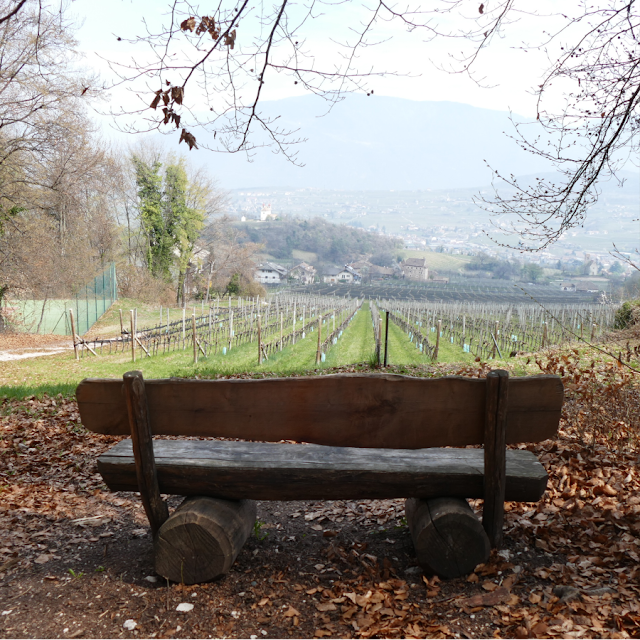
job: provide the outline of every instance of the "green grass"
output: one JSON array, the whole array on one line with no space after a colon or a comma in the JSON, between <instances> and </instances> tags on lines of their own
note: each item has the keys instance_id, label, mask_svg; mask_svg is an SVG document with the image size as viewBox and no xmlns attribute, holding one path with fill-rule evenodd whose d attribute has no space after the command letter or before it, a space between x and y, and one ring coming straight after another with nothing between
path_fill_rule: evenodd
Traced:
<instances>
[{"instance_id":1,"label":"green grass","mask_svg":"<svg viewBox=\"0 0 640 640\"><path fill-rule=\"evenodd\" d=\"M44 394L72 396L78 383L85 378L119 378L126 372L133 369L141 370L146 378L189 377L199 376L205 378L246 373L286 375L369 362L374 350L374 343L369 306L366 302L344 331L342 337L328 349L325 362L316 366L317 330L308 332L305 338L272 355L259 366L257 342L234 347L225 355L219 353L200 358L194 366L192 349L179 350L149 358L138 348L136 363L132 362L130 352L98 356L86 355L76 362L72 351L52 356L4 362L0 374L0 397L19 399L32 396L40 397ZM400 328L391 322L389 330L389 364L402 366L430 364L430 359L419 352ZM442 340L438 362L472 362L474 354L464 354L460 348ZM140 318L153 318L155 309L138 305ZM110 311L111 317L103 320L105 327L115 317L118 321L117 308ZM329 320L322 328L323 337L333 329ZM266 341L274 340L277 336L269 336ZM120 301L125 304L136 301Z\"/></svg>"},{"instance_id":2,"label":"green grass","mask_svg":"<svg viewBox=\"0 0 640 640\"><path fill-rule=\"evenodd\" d=\"M324 366L333 367L368 361L375 347L369 304L366 302L343 332L343 336L338 340L337 344L330 347Z\"/></svg>"},{"instance_id":3,"label":"green grass","mask_svg":"<svg viewBox=\"0 0 640 640\"><path fill-rule=\"evenodd\" d=\"M304 261L308 263L314 263L317 261L318 257L316 253L294 249L292 252L292 257L296 260L300 260Z\"/></svg>"},{"instance_id":4,"label":"green grass","mask_svg":"<svg viewBox=\"0 0 640 640\"><path fill-rule=\"evenodd\" d=\"M416 348L415 343L409 341L408 335L402 331L403 330L391 321L389 329L388 363L398 365L427 364L431 363L431 359L427 356L423 354ZM464 353L461 347L455 344L448 342L445 338L441 338L439 347L438 362L472 362L475 358L472 353ZM428 332L427 336L432 344L434 344L436 334Z\"/></svg>"},{"instance_id":5,"label":"green grass","mask_svg":"<svg viewBox=\"0 0 640 640\"><path fill-rule=\"evenodd\" d=\"M130 352L99 356L86 355L76 362L72 351L58 355L15 361L4 362L0 376L0 397L20 399L24 397L62 394L66 396L74 395L77 384L84 378L119 378L126 372L134 369L142 371L146 378L187 377L212 377L216 375L230 375L249 372L269 372L279 374L301 373L311 369L342 365L366 360L373 347L368 308L359 311L353 321L345 330L341 339L329 351L327 361L316 368L317 330L309 331L305 338L279 352L272 355L259 366L257 341L232 348L225 356L221 353L212 354L205 358L201 356L197 365L193 364L193 353L191 348L148 357L138 348L136 362L132 362ZM323 335L332 328L330 322L323 326Z\"/></svg>"}]
</instances>

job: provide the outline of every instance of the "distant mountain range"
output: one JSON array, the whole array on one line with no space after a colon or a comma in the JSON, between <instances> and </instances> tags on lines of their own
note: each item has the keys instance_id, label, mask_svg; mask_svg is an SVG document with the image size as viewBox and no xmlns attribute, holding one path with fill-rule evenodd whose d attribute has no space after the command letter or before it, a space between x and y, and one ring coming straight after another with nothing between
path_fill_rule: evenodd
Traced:
<instances>
[{"instance_id":1,"label":"distant mountain range","mask_svg":"<svg viewBox=\"0 0 640 640\"><path fill-rule=\"evenodd\" d=\"M489 184L492 174L485 162L504 173L519 175L535 173L549 169L539 158L522 150L508 135L516 133L507 112L489 110L452 102L421 102L398 98L350 95L326 114L326 104L314 95L264 103L263 108L267 115L279 117L279 128L299 130L297 136L308 139L298 145L298 159L305 167L297 167L269 149L258 149L251 163L243 154L230 155L199 151L196 163L204 161L223 189L273 187L366 190L418 190L475 187ZM532 136L538 129L538 124L525 125ZM514 121L525 122L524 118L514 115ZM254 140L262 140L258 132Z\"/></svg>"}]
</instances>

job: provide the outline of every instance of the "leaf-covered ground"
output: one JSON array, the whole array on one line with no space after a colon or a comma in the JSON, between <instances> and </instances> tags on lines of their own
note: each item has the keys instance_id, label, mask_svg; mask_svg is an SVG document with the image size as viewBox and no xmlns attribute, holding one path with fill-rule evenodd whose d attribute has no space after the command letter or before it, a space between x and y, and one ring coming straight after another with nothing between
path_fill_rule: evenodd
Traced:
<instances>
[{"instance_id":1,"label":"leaf-covered ground","mask_svg":"<svg viewBox=\"0 0 640 640\"><path fill-rule=\"evenodd\" d=\"M416 563L410 536L404 521L403 500L259 503L259 524L227 576L211 583L187 587L164 582L154 576L150 531L137 495L108 492L96 471L95 458L118 439L88 433L82 428L76 403L63 397L2 402L0 430L0 634L4 637L346 637L361 638L384 637L632 637L640 635L639 573L640 547L640 484L632 413L638 409L637 391L619 367L595 364L593 368L567 356L543 361L540 368L564 375L568 398L558 439L529 447L537 453L550 474L548 490L540 504L506 503L505 547L467 578L445 581L423 576ZM483 375L487 367L468 367L462 374Z\"/></svg>"}]
</instances>

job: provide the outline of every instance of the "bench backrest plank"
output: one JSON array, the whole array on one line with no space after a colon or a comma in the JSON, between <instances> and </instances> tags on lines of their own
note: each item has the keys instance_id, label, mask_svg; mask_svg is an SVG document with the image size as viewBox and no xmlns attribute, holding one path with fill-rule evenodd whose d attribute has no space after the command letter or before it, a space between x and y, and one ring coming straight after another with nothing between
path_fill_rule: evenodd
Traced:
<instances>
[{"instance_id":1,"label":"bench backrest plank","mask_svg":"<svg viewBox=\"0 0 640 640\"><path fill-rule=\"evenodd\" d=\"M151 428L154 434L211 437L222 437L275 442L285 440L336 446L406 449L483 444L485 429L486 380L460 377L431 379L385 374L337 374L325 376L271 379L238 379L207 381L174 379L145 381ZM563 387L559 376L540 376L509 379L506 443L538 442L556 435L563 399ZM130 429L122 380L85 379L77 388L77 397L83 424L92 432L114 435L130 435Z\"/></svg>"}]
</instances>

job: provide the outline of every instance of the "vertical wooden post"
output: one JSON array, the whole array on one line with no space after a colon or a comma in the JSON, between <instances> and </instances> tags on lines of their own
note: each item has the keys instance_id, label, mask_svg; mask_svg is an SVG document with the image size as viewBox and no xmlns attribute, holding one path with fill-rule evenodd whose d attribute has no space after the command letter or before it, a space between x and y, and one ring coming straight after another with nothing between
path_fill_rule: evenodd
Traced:
<instances>
[{"instance_id":1,"label":"vertical wooden post","mask_svg":"<svg viewBox=\"0 0 640 640\"><path fill-rule=\"evenodd\" d=\"M131 339L132 362L135 362L135 330L134 311L130 309L130 317Z\"/></svg>"},{"instance_id":2,"label":"vertical wooden post","mask_svg":"<svg viewBox=\"0 0 640 640\"><path fill-rule=\"evenodd\" d=\"M296 306L296 301L294 301L293 308L293 326L292 343L295 344L295 340L296 320L296 311L297 313Z\"/></svg>"},{"instance_id":3,"label":"vertical wooden post","mask_svg":"<svg viewBox=\"0 0 640 640\"><path fill-rule=\"evenodd\" d=\"M229 350L231 349L233 334L233 311L229 311Z\"/></svg>"},{"instance_id":4,"label":"vertical wooden post","mask_svg":"<svg viewBox=\"0 0 640 640\"><path fill-rule=\"evenodd\" d=\"M77 360L79 359L76 336L75 325L73 311L72 309L69 309L69 315L71 327L73 344L74 349L75 359Z\"/></svg>"},{"instance_id":5,"label":"vertical wooden post","mask_svg":"<svg viewBox=\"0 0 640 640\"><path fill-rule=\"evenodd\" d=\"M262 364L263 360L262 351L261 328L261 317L259 313L257 316L257 328L258 350L258 365Z\"/></svg>"},{"instance_id":6,"label":"vertical wooden post","mask_svg":"<svg viewBox=\"0 0 640 640\"><path fill-rule=\"evenodd\" d=\"M595 337L596 329L596 324L594 323L592 323L591 332L590 342L593 342Z\"/></svg>"},{"instance_id":7,"label":"vertical wooden post","mask_svg":"<svg viewBox=\"0 0 640 640\"><path fill-rule=\"evenodd\" d=\"M381 364L381 353L382 331L382 320L378 314L377 338L376 343L376 349L377 363L379 367Z\"/></svg>"},{"instance_id":8,"label":"vertical wooden post","mask_svg":"<svg viewBox=\"0 0 640 640\"><path fill-rule=\"evenodd\" d=\"M197 364L198 360L197 334L196 329L196 315L194 312L191 319L192 329L193 346L193 350L194 364Z\"/></svg>"},{"instance_id":9,"label":"vertical wooden post","mask_svg":"<svg viewBox=\"0 0 640 640\"><path fill-rule=\"evenodd\" d=\"M120 326L121 330L121 336L122 336L124 332L123 325L123 320L122 309L119 309Z\"/></svg>"},{"instance_id":10,"label":"vertical wooden post","mask_svg":"<svg viewBox=\"0 0 640 640\"><path fill-rule=\"evenodd\" d=\"M283 314L281 311L280 316L280 346L279 350L282 351L283 349Z\"/></svg>"},{"instance_id":11,"label":"vertical wooden post","mask_svg":"<svg viewBox=\"0 0 640 640\"><path fill-rule=\"evenodd\" d=\"M319 364L321 361L321 329L322 319L321 315L318 315L318 334L317 345L316 360L316 364Z\"/></svg>"},{"instance_id":12,"label":"vertical wooden post","mask_svg":"<svg viewBox=\"0 0 640 640\"><path fill-rule=\"evenodd\" d=\"M548 325L546 321L545 321L543 325L542 348L543 346L543 348L547 346L548 334Z\"/></svg>"},{"instance_id":13,"label":"vertical wooden post","mask_svg":"<svg viewBox=\"0 0 640 640\"><path fill-rule=\"evenodd\" d=\"M384 356L384 361L383 366L387 368L388 362L388 337L389 327L390 313L387 309L386 314L385 339Z\"/></svg>"},{"instance_id":14,"label":"vertical wooden post","mask_svg":"<svg viewBox=\"0 0 640 640\"><path fill-rule=\"evenodd\" d=\"M136 472L141 499L154 536L161 526L167 519L169 514L166 503L161 499L153 449L152 433L149 420L147 399L143 376L140 371L132 371L124 374L123 378L126 403L132 440L132 445L136 466Z\"/></svg>"},{"instance_id":15,"label":"vertical wooden post","mask_svg":"<svg viewBox=\"0 0 640 640\"><path fill-rule=\"evenodd\" d=\"M499 547L502 542L503 532L506 467L506 433L509 375L506 370L495 370L488 374L486 380L486 403L484 445L484 493L483 526L489 538L492 548Z\"/></svg>"},{"instance_id":16,"label":"vertical wooden post","mask_svg":"<svg viewBox=\"0 0 640 640\"><path fill-rule=\"evenodd\" d=\"M434 351L433 360L436 361L438 357L439 353L439 346L442 323L442 320L438 320L436 328L436 343Z\"/></svg>"},{"instance_id":17,"label":"vertical wooden post","mask_svg":"<svg viewBox=\"0 0 640 640\"><path fill-rule=\"evenodd\" d=\"M184 306L183 305L182 312L182 329L183 349L184 347L184 343L186 327L186 310Z\"/></svg>"}]
</instances>

